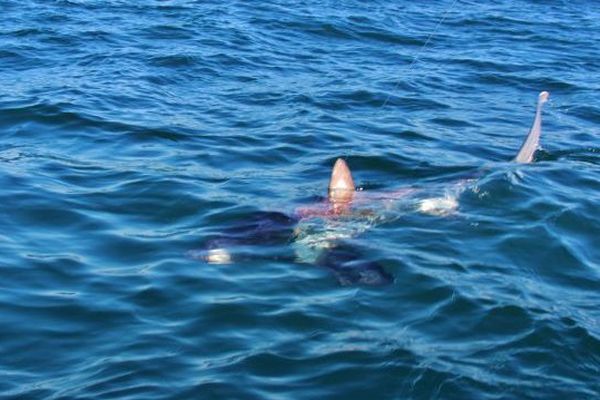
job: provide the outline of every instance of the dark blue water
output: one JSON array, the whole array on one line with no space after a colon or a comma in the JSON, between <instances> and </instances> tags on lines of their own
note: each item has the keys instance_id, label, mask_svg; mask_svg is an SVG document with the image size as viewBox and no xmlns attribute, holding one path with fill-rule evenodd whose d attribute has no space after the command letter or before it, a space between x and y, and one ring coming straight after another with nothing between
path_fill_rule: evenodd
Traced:
<instances>
[{"instance_id":1,"label":"dark blue water","mask_svg":"<svg viewBox=\"0 0 600 400\"><path fill-rule=\"evenodd\" d=\"M549 1L324 2L78 1L0 1L0 321L0 398L28 399L314 398L591 399L600 397L600 58L600 7L595 0ZM377 264L394 278L391 284L375 286L340 282L330 268L294 260L294 244L284 240L244 247L251 256L226 265L205 263L189 255L213 238L263 211L287 213L325 194L330 167L338 155L346 158L365 193L414 186L434 191L466 175L482 175L459 195L458 211L444 216L427 215L410 206L387 209L385 217L343 242L358 262ZM530 165L510 164L531 123L540 90L552 92L544 113L543 148Z\"/></svg>"}]
</instances>

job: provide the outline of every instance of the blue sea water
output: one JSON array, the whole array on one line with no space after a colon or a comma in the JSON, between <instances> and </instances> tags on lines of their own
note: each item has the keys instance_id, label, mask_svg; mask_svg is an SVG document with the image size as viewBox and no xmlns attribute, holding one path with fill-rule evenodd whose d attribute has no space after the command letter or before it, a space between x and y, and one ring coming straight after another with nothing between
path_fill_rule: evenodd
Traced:
<instances>
[{"instance_id":1,"label":"blue sea water","mask_svg":"<svg viewBox=\"0 0 600 400\"><path fill-rule=\"evenodd\" d=\"M599 399L600 395L600 6L596 0L402 1L150 1L0 0L0 323L0 397L4 399L313 399L317 398L514 399ZM362 259L382 266L395 279L388 286L341 285L329 269L272 255L294 253L291 242L248 246L254 257L225 265L205 263L188 255L216 235L265 210L286 213L325 194L330 169L338 155L348 160L356 182L366 193L408 187L443 187L463 175L485 172L460 194L458 212L444 216L426 215L415 209L396 209L393 216L349 239L347 244L361 250ZM544 112L543 148L529 166L511 163L533 119L536 99L542 89L552 93Z\"/></svg>"}]
</instances>

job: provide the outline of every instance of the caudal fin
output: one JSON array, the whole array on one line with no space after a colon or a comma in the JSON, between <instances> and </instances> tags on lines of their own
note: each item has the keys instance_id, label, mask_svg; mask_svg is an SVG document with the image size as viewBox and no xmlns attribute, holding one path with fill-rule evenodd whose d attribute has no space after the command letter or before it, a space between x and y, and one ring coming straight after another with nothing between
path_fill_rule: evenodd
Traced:
<instances>
[{"instance_id":1,"label":"caudal fin","mask_svg":"<svg viewBox=\"0 0 600 400\"><path fill-rule=\"evenodd\" d=\"M538 149L541 132L541 128L542 120L541 115L543 104L549 99L549 92L544 91L539 94L538 99L535 117L532 125L527 136L514 160L515 162L522 163L529 163L533 160L534 152Z\"/></svg>"}]
</instances>

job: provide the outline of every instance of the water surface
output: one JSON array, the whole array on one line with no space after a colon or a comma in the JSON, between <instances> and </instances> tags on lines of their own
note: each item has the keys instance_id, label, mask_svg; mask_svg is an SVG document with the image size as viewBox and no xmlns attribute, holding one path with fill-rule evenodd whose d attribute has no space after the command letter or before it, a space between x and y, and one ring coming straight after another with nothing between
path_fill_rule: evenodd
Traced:
<instances>
[{"instance_id":1,"label":"water surface","mask_svg":"<svg viewBox=\"0 0 600 400\"><path fill-rule=\"evenodd\" d=\"M598 205L600 200L600 105L600 10L596 1L498 1L488 4L463 0L420 3L373 1L324 2L68 1L0 1L0 194L2 221L0 232L0 397L20 399L314 398L589 399L600 397L600 221ZM407 186L437 187L482 169L487 172L461 195L457 214L441 218L406 210L350 240L366 261L379 263L395 280L382 287L342 286L326 268L265 255L268 251L293 253L292 244L250 248L258 257L228 265L205 264L186 256L189 250L202 248L210 237L260 211L294 212L295 207L325 194L329 170L337 156L345 157L364 191L389 190ZM537 93L543 89L552 92L544 114L543 148L532 165L510 164L532 121Z\"/></svg>"}]
</instances>

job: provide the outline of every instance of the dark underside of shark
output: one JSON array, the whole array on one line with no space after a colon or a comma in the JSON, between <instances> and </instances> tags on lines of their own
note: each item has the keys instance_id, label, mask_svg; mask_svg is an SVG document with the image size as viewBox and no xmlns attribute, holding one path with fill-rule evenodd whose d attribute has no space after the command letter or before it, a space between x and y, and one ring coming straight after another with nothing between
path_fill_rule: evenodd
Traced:
<instances>
[{"instance_id":1,"label":"dark underside of shark","mask_svg":"<svg viewBox=\"0 0 600 400\"><path fill-rule=\"evenodd\" d=\"M261 252L262 256L270 259L295 263L306 263L298 255L296 251L291 251L298 236L298 228L302 223L302 218L295 215L290 216L280 212L268 211L257 211L242 222L222 231L219 236L208 241L206 245L202 250L189 252L193 258L200 259L213 264L227 264L234 261L238 263L248 261L257 257L257 249ZM347 241L340 239L327 244L327 249L318 249L318 254L310 263L330 270L341 285L350 285L359 284L373 286L389 284L393 282L393 277L378 263L364 259L364 253L358 248ZM282 247L288 249L284 253L276 251Z\"/></svg>"},{"instance_id":2,"label":"dark underside of shark","mask_svg":"<svg viewBox=\"0 0 600 400\"><path fill-rule=\"evenodd\" d=\"M356 191L351 173L345 161L338 158L332 170L327 199L312 206L300 208L292 215L271 211L255 211L251 216L221 231L218 236L207 239L202 249L189 251L189 256L212 264L224 264L244 262L257 257L257 253L266 258L297 263L306 263L326 268L331 271L341 285L359 285L378 286L392 283L395 279L382 265L365 257L363 252L350 240L372 226L383 221L380 210L387 207L392 202L414 196L418 191L410 188L376 194ZM541 108L548 98L548 92L540 92L534 120L531 128L514 161L520 163L532 162L541 134ZM418 211L434 215L446 215L458 206L458 191L455 197L431 198L421 198L418 202ZM464 183L459 183L456 187L464 187Z\"/></svg>"}]
</instances>

